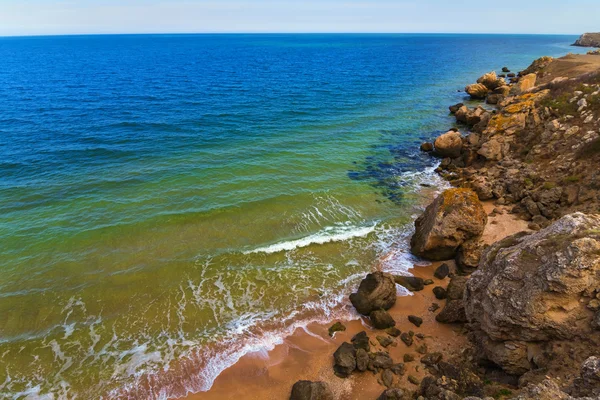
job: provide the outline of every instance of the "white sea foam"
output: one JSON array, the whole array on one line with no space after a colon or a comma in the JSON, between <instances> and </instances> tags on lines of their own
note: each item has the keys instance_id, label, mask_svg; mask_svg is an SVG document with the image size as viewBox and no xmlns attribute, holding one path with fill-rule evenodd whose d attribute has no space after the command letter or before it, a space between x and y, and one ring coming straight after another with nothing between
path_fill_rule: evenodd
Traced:
<instances>
[{"instance_id":1,"label":"white sea foam","mask_svg":"<svg viewBox=\"0 0 600 400\"><path fill-rule=\"evenodd\" d=\"M313 244L323 244L331 242L345 241L357 237L363 237L375 231L376 224L368 226L340 225L331 227L327 227L316 233L299 239L281 242L271 245L244 252L244 254L259 253L265 253L269 254L284 251L290 251L299 248L306 247Z\"/></svg>"}]
</instances>

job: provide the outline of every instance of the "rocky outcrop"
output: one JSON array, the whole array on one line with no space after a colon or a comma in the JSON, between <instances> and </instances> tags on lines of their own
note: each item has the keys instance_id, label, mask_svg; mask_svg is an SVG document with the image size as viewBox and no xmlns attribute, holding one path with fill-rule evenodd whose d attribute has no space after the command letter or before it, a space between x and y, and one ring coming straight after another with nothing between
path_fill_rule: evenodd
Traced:
<instances>
[{"instance_id":1,"label":"rocky outcrop","mask_svg":"<svg viewBox=\"0 0 600 400\"><path fill-rule=\"evenodd\" d=\"M415 222L415 233L411 240L411 249L414 254L429 260L445 260L454 258L458 249L464 242L480 237L487 221L487 216L475 192L468 189L448 189L437 197L434 202L427 207L425 211Z\"/></svg>"},{"instance_id":2,"label":"rocky outcrop","mask_svg":"<svg viewBox=\"0 0 600 400\"><path fill-rule=\"evenodd\" d=\"M519 73L519 76L524 76L532 73L537 74L546 68L554 59L551 57L547 56L543 56L533 61L531 65L527 68Z\"/></svg>"},{"instance_id":3,"label":"rocky outcrop","mask_svg":"<svg viewBox=\"0 0 600 400\"><path fill-rule=\"evenodd\" d=\"M479 83L475 83L477 84L472 84L465 87L465 92L469 94L473 99L485 99L488 93L489 93L489 89L484 85Z\"/></svg>"},{"instance_id":4,"label":"rocky outcrop","mask_svg":"<svg viewBox=\"0 0 600 400\"><path fill-rule=\"evenodd\" d=\"M435 140L434 145L435 151L437 155L443 158L449 157L454 158L460 156L462 148L462 138L460 133L456 131L450 131L440 136Z\"/></svg>"},{"instance_id":5,"label":"rocky outcrop","mask_svg":"<svg viewBox=\"0 0 600 400\"><path fill-rule=\"evenodd\" d=\"M396 288L394 278L392 275L377 271L368 275L360 284L357 292L350 295L350 301L359 313L367 316L373 311L381 309L386 310L390 309L396 303Z\"/></svg>"},{"instance_id":6,"label":"rocky outcrop","mask_svg":"<svg viewBox=\"0 0 600 400\"><path fill-rule=\"evenodd\" d=\"M322 382L315 382L303 380L297 382L293 385L290 400L333 400L334 396L329 388L326 383Z\"/></svg>"},{"instance_id":7,"label":"rocky outcrop","mask_svg":"<svg viewBox=\"0 0 600 400\"><path fill-rule=\"evenodd\" d=\"M464 299L468 319L477 324L491 339L499 341L543 341L586 336L590 333L593 314L586 306L600 287L600 216L577 213L562 218L549 227L534 234L520 237L514 236L494 244L484 252L479 268L468 281Z\"/></svg>"},{"instance_id":8,"label":"rocky outcrop","mask_svg":"<svg viewBox=\"0 0 600 400\"><path fill-rule=\"evenodd\" d=\"M600 33L585 33L579 37L573 45L573 46L588 47L600 47Z\"/></svg>"}]
</instances>

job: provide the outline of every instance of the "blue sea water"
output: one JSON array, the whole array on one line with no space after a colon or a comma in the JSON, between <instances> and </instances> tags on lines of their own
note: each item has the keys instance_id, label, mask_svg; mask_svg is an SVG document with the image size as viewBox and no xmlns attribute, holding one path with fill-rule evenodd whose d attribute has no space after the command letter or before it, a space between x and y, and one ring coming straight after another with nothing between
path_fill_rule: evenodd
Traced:
<instances>
[{"instance_id":1,"label":"blue sea water","mask_svg":"<svg viewBox=\"0 0 600 400\"><path fill-rule=\"evenodd\" d=\"M0 38L0 398L81 398L110 397L165 398L208 389L218 373L248 351L276 343L284 333L309 321L352 315L345 298L358 279L392 252L392 262L382 267L402 273L413 260L406 254L405 243L412 217L422 204L421 183L440 185L431 171L435 162L417 151L420 143L453 126L446 106L466 99L461 89L483 73L506 66L517 72L541 55L557 56L580 49L568 47L576 37L520 35L272 35L145 35Z\"/></svg>"}]
</instances>

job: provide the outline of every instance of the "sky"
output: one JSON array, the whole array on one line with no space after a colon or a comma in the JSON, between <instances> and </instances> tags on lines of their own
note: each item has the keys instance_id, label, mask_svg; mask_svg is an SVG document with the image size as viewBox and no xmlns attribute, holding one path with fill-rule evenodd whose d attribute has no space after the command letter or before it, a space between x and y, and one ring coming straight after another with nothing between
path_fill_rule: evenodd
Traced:
<instances>
[{"instance_id":1,"label":"sky","mask_svg":"<svg viewBox=\"0 0 600 400\"><path fill-rule=\"evenodd\" d=\"M577 34L600 31L600 0L526 0L518 2L510 1L450 0L215 0L0 0L0 36L29 35L132 33L206 33L315 32L482 33L538 33Z\"/></svg>"}]
</instances>

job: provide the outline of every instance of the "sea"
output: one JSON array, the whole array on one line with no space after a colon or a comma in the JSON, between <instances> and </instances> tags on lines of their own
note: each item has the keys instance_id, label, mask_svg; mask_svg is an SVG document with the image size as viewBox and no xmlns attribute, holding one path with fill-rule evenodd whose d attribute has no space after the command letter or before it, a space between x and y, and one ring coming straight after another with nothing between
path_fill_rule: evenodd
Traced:
<instances>
[{"instance_id":1,"label":"sea","mask_svg":"<svg viewBox=\"0 0 600 400\"><path fill-rule=\"evenodd\" d=\"M419 152L419 145L454 126L447 106L467 101L463 88L482 74L506 66L516 73L537 57L586 51L570 46L575 36L511 35L359 34L163 35L0 37L0 399L168 399L210 389L218 374L249 352L269 350L295 329L314 321L355 318L347 297L366 273L378 269L404 275L418 260L409 254L407 243L414 219L429 196L446 186L433 172L439 161Z\"/></svg>"}]
</instances>

